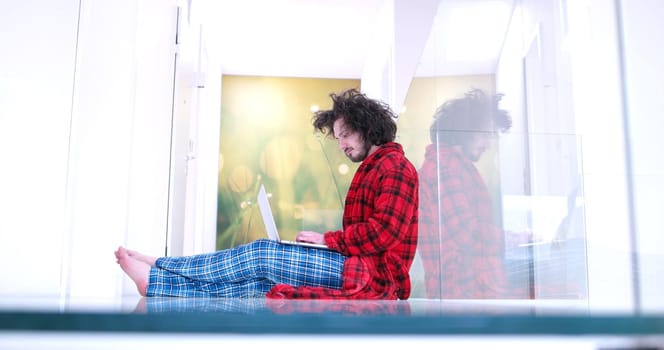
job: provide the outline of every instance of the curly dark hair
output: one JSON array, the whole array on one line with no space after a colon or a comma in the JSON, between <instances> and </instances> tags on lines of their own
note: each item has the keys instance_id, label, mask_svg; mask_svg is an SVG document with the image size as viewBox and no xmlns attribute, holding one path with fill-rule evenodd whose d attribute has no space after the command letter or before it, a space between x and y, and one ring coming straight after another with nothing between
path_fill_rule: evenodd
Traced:
<instances>
[{"instance_id":1,"label":"curly dark hair","mask_svg":"<svg viewBox=\"0 0 664 350\"><path fill-rule=\"evenodd\" d=\"M430 136L431 142L435 143L437 139L451 145L456 145L463 144L470 134L478 132L505 132L510 129L512 125L512 121L508 112L497 107L504 94L488 95L480 89L472 89L463 95L464 97L450 100L446 102L437 109L434 115L434 120L430 128Z\"/></svg>"},{"instance_id":2,"label":"curly dark hair","mask_svg":"<svg viewBox=\"0 0 664 350\"><path fill-rule=\"evenodd\" d=\"M381 145L395 140L397 128L396 123L397 116L386 103L368 97L356 89L349 89L339 94L331 93L330 96L333 102L333 107L329 110L324 110L315 112L312 118L312 123L315 129L320 132L329 137L333 137L333 128L334 122L340 118L343 118L346 125L352 130L360 133L365 141L369 142L373 145Z\"/></svg>"}]
</instances>

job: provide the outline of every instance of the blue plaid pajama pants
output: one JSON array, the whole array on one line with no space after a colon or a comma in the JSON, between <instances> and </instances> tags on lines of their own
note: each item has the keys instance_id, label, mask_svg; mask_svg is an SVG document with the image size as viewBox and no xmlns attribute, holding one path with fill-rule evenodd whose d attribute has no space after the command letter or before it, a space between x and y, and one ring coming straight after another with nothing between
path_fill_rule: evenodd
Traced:
<instances>
[{"instance_id":1,"label":"blue plaid pajama pants","mask_svg":"<svg viewBox=\"0 0 664 350\"><path fill-rule=\"evenodd\" d=\"M345 256L335 251L298 246L287 245L266 239L260 239L246 244L212 253L180 257L160 257L150 271L147 296L192 297L221 297L248 298L263 297L275 284L283 283L295 286L310 286L340 289L342 285L342 273Z\"/></svg>"}]
</instances>

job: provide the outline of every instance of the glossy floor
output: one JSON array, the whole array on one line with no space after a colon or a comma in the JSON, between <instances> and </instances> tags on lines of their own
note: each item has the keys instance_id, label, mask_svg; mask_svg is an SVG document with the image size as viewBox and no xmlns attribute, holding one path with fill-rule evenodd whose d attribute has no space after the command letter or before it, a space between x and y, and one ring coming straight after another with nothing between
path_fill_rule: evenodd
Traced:
<instances>
[{"instance_id":1,"label":"glossy floor","mask_svg":"<svg viewBox=\"0 0 664 350\"><path fill-rule=\"evenodd\" d=\"M91 298L0 298L0 349L132 349L217 349L221 346L260 346L289 349L338 346L348 348L366 347L397 347L469 349L491 348L530 349L664 349L664 317L590 312L585 301L542 300L437 300L415 299L404 301L368 301L233 299L211 298L147 298L128 296L115 299Z\"/></svg>"},{"instance_id":2,"label":"glossy floor","mask_svg":"<svg viewBox=\"0 0 664 350\"><path fill-rule=\"evenodd\" d=\"M363 315L423 316L452 315L589 315L588 302L584 300L444 300L416 299L393 301L355 300L295 300L216 298L180 298L125 296L117 298L96 298L90 297L68 298L44 297L8 297L0 298L0 311L29 311L63 313L92 312L127 314L165 313L170 312L206 312L260 314L318 314Z\"/></svg>"}]
</instances>

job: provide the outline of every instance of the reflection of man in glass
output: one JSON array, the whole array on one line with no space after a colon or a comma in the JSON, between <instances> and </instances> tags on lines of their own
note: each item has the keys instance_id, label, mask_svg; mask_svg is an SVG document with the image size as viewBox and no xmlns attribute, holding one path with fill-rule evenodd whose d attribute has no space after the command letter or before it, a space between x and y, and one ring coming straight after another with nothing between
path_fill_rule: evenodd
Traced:
<instances>
[{"instance_id":1,"label":"reflection of man in glass","mask_svg":"<svg viewBox=\"0 0 664 350\"><path fill-rule=\"evenodd\" d=\"M494 223L491 199L487 186L474 164L491 145L496 133L507 131L511 126L511 119L507 112L497 108L502 95L488 95L480 90L473 89L460 98L447 101L436 112L430 130L431 143L427 146L420 174L420 224L418 249L421 256L425 274L426 295L431 298L501 298L509 296L503 256L504 252L504 233Z\"/></svg>"}]
</instances>

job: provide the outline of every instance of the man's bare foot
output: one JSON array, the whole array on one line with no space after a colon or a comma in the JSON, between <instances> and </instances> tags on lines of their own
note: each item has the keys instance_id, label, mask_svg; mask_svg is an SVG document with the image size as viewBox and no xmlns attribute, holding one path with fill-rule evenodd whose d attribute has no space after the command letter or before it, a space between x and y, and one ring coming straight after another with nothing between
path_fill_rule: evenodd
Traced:
<instances>
[{"instance_id":1,"label":"man's bare foot","mask_svg":"<svg viewBox=\"0 0 664 350\"><path fill-rule=\"evenodd\" d=\"M127 253L127 255L133 258L143 262L153 267L155 267L155 263L157 259L157 258L145 255L140 253L136 251L125 249Z\"/></svg>"},{"instance_id":2,"label":"man's bare foot","mask_svg":"<svg viewBox=\"0 0 664 350\"><path fill-rule=\"evenodd\" d=\"M132 280L135 283L140 295L146 296L148 282L150 270L150 265L142 261L140 261L128 255L126 249L120 246L115 253L118 262L124 271Z\"/></svg>"}]
</instances>

